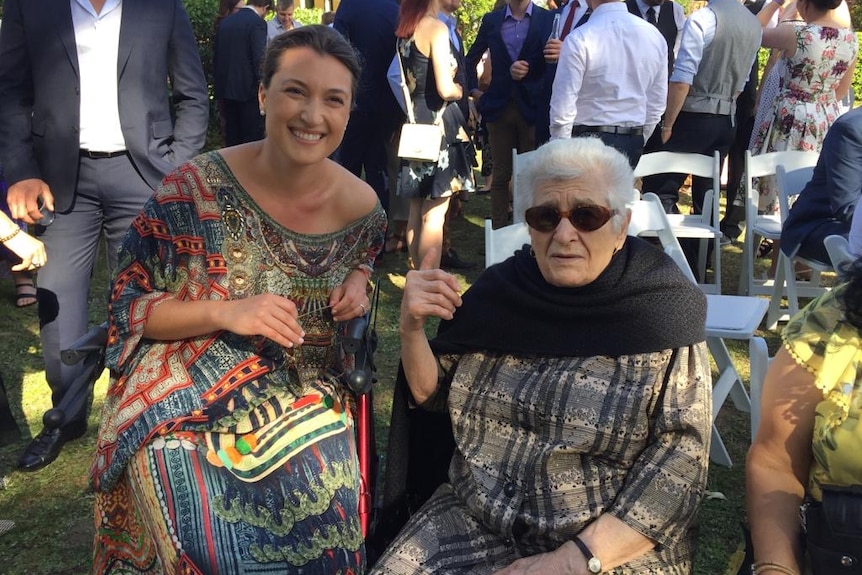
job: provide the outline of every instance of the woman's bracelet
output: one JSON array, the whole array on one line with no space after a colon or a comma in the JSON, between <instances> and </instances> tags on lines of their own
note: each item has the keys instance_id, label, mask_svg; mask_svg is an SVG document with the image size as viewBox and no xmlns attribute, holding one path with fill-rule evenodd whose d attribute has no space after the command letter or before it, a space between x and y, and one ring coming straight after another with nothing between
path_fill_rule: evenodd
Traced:
<instances>
[{"instance_id":1,"label":"woman's bracelet","mask_svg":"<svg viewBox=\"0 0 862 575\"><path fill-rule=\"evenodd\" d=\"M16 236L21 232L20 228L16 226L12 232L5 236L1 237L0 238L0 244L4 244Z\"/></svg>"},{"instance_id":2,"label":"woman's bracelet","mask_svg":"<svg viewBox=\"0 0 862 575\"><path fill-rule=\"evenodd\" d=\"M751 569L751 575L759 575L771 571L782 573L785 575L799 575L797 572L781 564L769 561L760 561L752 564Z\"/></svg>"},{"instance_id":3,"label":"woman's bracelet","mask_svg":"<svg viewBox=\"0 0 862 575\"><path fill-rule=\"evenodd\" d=\"M668 132L672 131L672 127L670 126L662 126L661 129L662 132Z\"/></svg>"}]
</instances>

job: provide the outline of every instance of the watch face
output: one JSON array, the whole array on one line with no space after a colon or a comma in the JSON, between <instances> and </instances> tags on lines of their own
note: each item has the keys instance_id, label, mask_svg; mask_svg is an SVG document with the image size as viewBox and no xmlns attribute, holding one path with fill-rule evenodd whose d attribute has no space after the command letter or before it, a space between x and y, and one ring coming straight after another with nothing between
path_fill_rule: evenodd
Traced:
<instances>
[{"instance_id":1,"label":"watch face","mask_svg":"<svg viewBox=\"0 0 862 575\"><path fill-rule=\"evenodd\" d=\"M593 557L588 560L588 568L590 572L596 574L601 573L602 568L601 567L601 563L599 559Z\"/></svg>"}]
</instances>

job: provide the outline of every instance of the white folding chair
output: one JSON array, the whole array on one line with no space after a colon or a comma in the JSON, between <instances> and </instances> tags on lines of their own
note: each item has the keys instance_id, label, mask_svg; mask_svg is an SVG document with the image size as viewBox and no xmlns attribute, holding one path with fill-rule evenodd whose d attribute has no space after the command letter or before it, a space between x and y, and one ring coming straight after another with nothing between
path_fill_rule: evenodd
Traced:
<instances>
[{"instance_id":1,"label":"white folding chair","mask_svg":"<svg viewBox=\"0 0 862 575\"><path fill-rule=\"evenodd\" d=\"M661 151L642 155L634 171L635 178L665 173L685 173L712 179L712 187L705 195L702 213L689 215L675 214L667 215L676 238L688 238L700 240L698 263L699 276L705 282L709 240L713 241L713 282L699 284L705 293L721 293L721 270L720 243L722 235L719 224L720 157L717 150L712 157L700 154Z\"/></svg>"},{"instance_id":2,"label":"white folding chair","mask_svg":"<svg viewBox=\"0 0 862 575\"><path fill-rule=\"evenodd\" d=\"M847 264L855 260L855 256L851 253L848 239L840 235L831 235L824 238L824 243L833 268L839 276L843 275L843 267Z\"/></svg>"},{"instance_id":3,"label":"white folding chair","mask_svg":"<svg viewBox=\"0 0 862 575\"><path fill-rule=\"evenodd\" d=\"M743 181L745 189L746 217L742 258L738 288L739 295L771 295L775 282L771 279L755 279L754 262L760 237L774 240L780 240L781 222L779 214L770 214L758 215L759 194L754 185L755 178L775 175L778 165L783 165L787 170L815 166L820 153L803 151L789 151L773 152L753 156L746 150Z\"/></svg>"},{"instance_id":4,"label":"white folding chair","mask_svg":"<svg viewBox=\"0 0 862 575\"><path fill-rule=\"evenodd\" d=\"M485 247L485 268L490 267L492 265L503 261L513 254L525 244L530 244L531 240L526 223L516 223L494 230L492 227L490 219L486 219L484 225Z\"/></svg>"},{"instance_id":5,"label":"white folding chair","mask_svg":"<svg viewBox=\"0 0 862 575\"><path fill-rule=\"evenodd\" d=\"M820 262L797 256L790 258L783 251L779 250L774 282L767 317L766 329L775 329L779 321L787 321L799 311L798 297L816 297L829 289L820 284L820 273L833 270L830 263ZM782 228L790 210L791 202L801 193L813 175L813 167L805 167L789 170L783 165L777 165L776 173L780 210L779 214ZM795 266L796 261L811 269L811 280L797 280ZM787 307L783 309L781 305L784 295L787 300Z\"/></svg>"},{"instance_id":6,"label":"white folding chair","mask_svg":"<svg viewBox=\"0 0 862 575\"><path fill-rule=\"evenodd\" d=\"M513 210L513 224L524 223L524 212L528 206L526 197L522 187L519 182L519 174L523 166L524 162L528 161L531 156L538 152L532 151L518 153L516 148L512 148L512 176L511 180L512 184Z\"/></svg>"},{"instance_id":7,"label":"white folding chair","mask_svg":"<svg viewBox=\"0 0 862 575\"><path fill-rule=\"evenodd\" d=\"M761 418L762 390L766 375L771 359L768 354L768 350L766 342L762 337L752 337L749 341L750 367L750 389L751 411L750 417L751 439L754 440L758 431Z\"/></svg>"},{"instance_id":8,"label":"white folding chair","mask_svg":"<svg viewBox=\"0 0 862 575\"><path fill-rule=\"evenodd\" d=\"M763 298L714 294L706 294L707 305L706 331L708 348L717 366L718 378L713 381L712 402L712 418L713 424L710 457L714 462L730 467L733 463L714 423L721 408L729 396L737 409L744 412L751 411L750 399L726 346L723 339L751 340L767 310L768 301ZM658 197L651 193L646 193L641 202L635 202L632 206L632 218L629 228L629 235L636 235L657 224L666 229L654 229L664 249L694 283L694 276L683 253Z\"/></svg>"}]
</instances>

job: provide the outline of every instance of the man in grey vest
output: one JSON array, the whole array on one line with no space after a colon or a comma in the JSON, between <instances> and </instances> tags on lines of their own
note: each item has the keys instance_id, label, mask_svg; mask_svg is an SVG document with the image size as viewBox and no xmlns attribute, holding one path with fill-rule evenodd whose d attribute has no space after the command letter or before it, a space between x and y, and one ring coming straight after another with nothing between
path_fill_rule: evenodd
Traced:
<instances>
[{"instance_id":1,"label":"man in grey vest","mask_svg":"<svg viewBox=\"0 0 862 575\"><path fill-rule=\"evenodd\" d=\"M679 50L669 82L667 106L661 134L663 150L711 155L718 149L723 161L734 138L736 99L748 79L750 69L760 47L761 27L757 19L736 0L710 0L707 6L694 12L688 19L683 29ZM680 213L677 204L680 189L686 174L663 174L644 178L643 191L657 193L667 213ZM705 193L712 183L709 178L694 178L692 188L694 208L697 213L701 212Z\"/></svg>"}]
</instances>

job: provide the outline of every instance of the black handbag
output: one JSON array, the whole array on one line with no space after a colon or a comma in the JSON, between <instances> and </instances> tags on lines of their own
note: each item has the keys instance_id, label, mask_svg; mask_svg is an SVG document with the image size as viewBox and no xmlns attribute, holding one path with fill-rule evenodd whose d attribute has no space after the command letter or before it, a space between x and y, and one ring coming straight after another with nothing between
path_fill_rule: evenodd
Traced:
<instances>
[{"instance_id":1,"label":"black handbag","mask_svg":"<svg viewBox=\"0 0 862 575\"><path fill-rule=\"evenodd\" d=\"M823 485L822 490L822 502L808 501L803 506L804 528L806 536L806 548L814 575L862 575L862 485L850 486L837 486Z\"/></svg>"}]
</instances>

